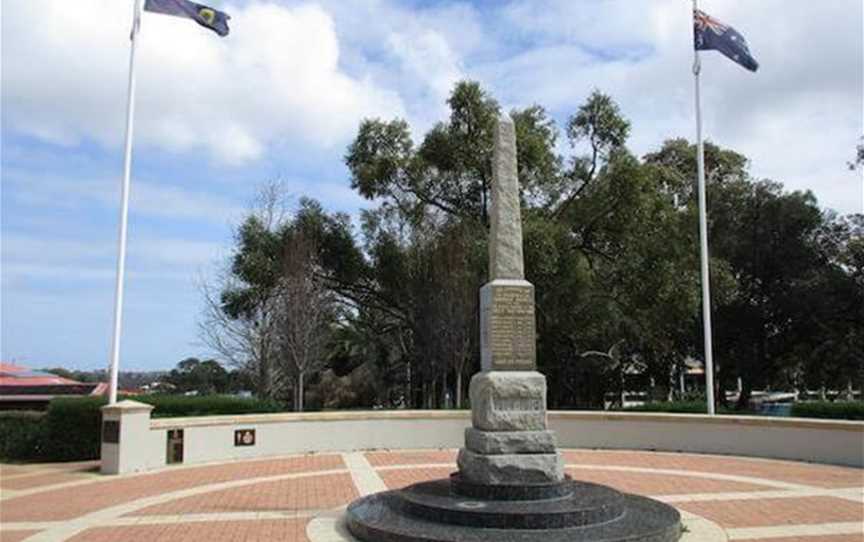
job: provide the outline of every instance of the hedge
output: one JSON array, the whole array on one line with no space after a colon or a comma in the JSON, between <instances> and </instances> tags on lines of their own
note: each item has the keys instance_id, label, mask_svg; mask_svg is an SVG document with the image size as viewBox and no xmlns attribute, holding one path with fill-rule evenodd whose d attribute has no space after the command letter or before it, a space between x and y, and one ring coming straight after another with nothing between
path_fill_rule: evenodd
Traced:
<instances>
[{"instance_id":1,"label":"hedge","mask_svg":"<svg viewBox=\"0 0 864 542\"><path fill-rule=\"evenodd\" d=\"M223 415L230 415L279 412L285 409L278 403L259 399L215 395L209 396L149 395L130 397L132 400L153 405L155 407L152 413L152 417L173 417Z\"/></svg>"},{"instance_id":2,"label":"hedge","mask_svg":"<svg viewBox=\"0 0 864 542\"><path fill-rule=\"evenodd\" d=\"M838 401L832 402L821 401L817 402L800 402L792 405L791 415L797 417L820 418L855 420L864 420L864 401Z\"/></svg>"},{"instance_id":3,"label":"hedge","mask_svg":"<svg viewBox=\"0 0 864 542\"><path fill-rule=\"evenodd\" d=\"M19 460L40 457L43 427L44 412L26 411L2 411L0 415L0 460Z\"/></svg>"},{"instance_id":4,"label":"hedge","mask_svg":"<svg viewBox=\"0 0 864 542\"><path fill-rule=\"evenodd\" d=\"M43 447L44 458L53 461L63 461L97 459L100 454L101 407L106 404L106 399L98 397L79 397L77 398L55 398L50 403L44 421L45 429Z\"/></svg>"},{"instance_id":5,"label":"hedge","mask_svg":"<svg viewBox=\"0 0 864 542\"><path fill-rule=\"evenodd\" d=\"M649 412L674 413L707 414L707 403L703 400L697 401L682 401L660 402L651 402L640 405L625 408L626 411ZM719 407L716 412L727 414L749 414L746 412L739 412Z\"/></svg>"},{"instance_id":6,"label":"hedge","mask_svg":"<svg viewBox=\"0 0 864 542\"><path fill-rule=\"evenodd\" d=\"M101 409L107 402L106 398L91 397L53 398L46 413L20 412L0 412L0 460L28 460L63 461L97 459L100 453ZM275 412L281 411L282 407L276 402L228 396L194 396L145 395L126 398L154 405L153 417L224 415Z\"/></svg>"}]
</instances>

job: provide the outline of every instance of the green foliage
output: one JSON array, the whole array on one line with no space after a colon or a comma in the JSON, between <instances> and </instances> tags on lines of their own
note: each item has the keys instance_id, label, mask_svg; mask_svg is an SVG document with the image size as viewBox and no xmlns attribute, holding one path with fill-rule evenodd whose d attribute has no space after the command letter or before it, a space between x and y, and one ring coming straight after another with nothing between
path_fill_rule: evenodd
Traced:
<instances>
[{"instance_id":1,"label":"green foliage","mask_svg":"<svg viewBox=\"0 0 864 542\"><path fill-rule=\"evenodd\" d=\"M707 403L703 400L686 401L651 402L636 406L628 407L623 410L637 412L679 413L686 414L707 414ZM717 414L743 415L754 413L735 411L723 407L716 409Z\"/></svg>"},{"instance_id":2,"label":"green foliage","mask_svg":"<svg viewBox=\"0 0 864 542\"><path fill-rule=\"evenodd\" d=\"M155 407L152 413L152 417L180 417L264 413L279 412L284 409L278 402L249 398L216 395L204 396L150 395L143 395L130 398L136 401L149 404Z\"/></svg>"},{"instance_id":3,"label":"green foliage","mask_svg":"<svg viewBox=\"0 0 864 542\"><path fill-rule=\"evenodd\" d=\"M853 420L864 420L864 401L840 401L830 402L825 401L821 402L801 402L793 404L792 408L791 415L797 417L838 419Z\"/></svg>"},{"instance_id":4,"label":"green foliage","mask_svg":"<svg viewBox=\"0 0 864 542\"><path fill-rule=\"evenodd\" d=\"M104 398L89 397L77 398L54 398L49 405L44 421L43 457L48 460L58 461L97 459L100 453L101 409L107 402Z\"/></svg>"},{"instance_id":5,"label":"green foliage","mask_svg":"<svg viewBox=\"0 0 864 542\"><path fill-rule=\"evenodd\" d=\"M672 397L674 379L689 358L702 358L701 309L695 145L684 139L671 139L640 159L626 148L632 126L612 97L596 90L572 111L562 129L571 149L560 154L559 129L540 104L510 111L516 129L526 277L536 287L538 368L548 376L550 408L611 408L609 398L653 380L653 396ZM324 409L341 405L439 407L460 396L463 380L479 367L475 291L486 281L493 131L500 106L477 82L457 82L448 100L449 114L414 142L411 127L403 120L364 119L345 156L353 188L377 206L362 212L360 236L354 234L349 221L314 202L304 203L295 220L321 247L320 274L343 307L328 353L329 372L312 379L314 402ZM745 409L752 389L843 388L864 385L864 355L858 346L864 338L864 215L837 216L821 211L812 193L785 191L780 183L751 177L746 156L707 142L705 148L715 341L721 402L739 377L744 385L737 409ZM266 299L281 268L286 231L251 222L240 231L234 271L241 286L223 296L226 309ZM364 378L345 378L360 370Z\"/></svg>"},{"instance_id":6,"label":"green foliage","mask_svg":"<svg viewBox=\"0 0 864 542\"><path fill-rule=\"evenodd\" d=\"M209 360L201 361L196 358L188 358L179 362L176 368L162 378L163 382L170 384L176 392L188 392L193 391L204 395L218 393L227 393L231 386L231 375L216 360Z\"/></svg>"},{"instance_id":7,"label":"green foliage","mask_svg":"<svg viewBox=\"0 0 864 542\"><path fill-rule=\"evenodd\" d=\"M0 412L0 459L15 460L65 461L95 459L100 455L101 409L107 402L104 398L76 397L72 398L56 398L51 401L47 412ZM130 398L154 406L153 417L162 417L223 415L278 412L283 410L281 406L274 402L227 396L211 396L195 397L160 395L147 395Z\"/></svg>"},{"instance_id":8,"label":"green foliage","mask_svg":"<svg viewBox=\"0 0 864 542\"><path fill-rule=\"evenodd\" d=\"M43 456L42 444L44 437L44 413L28 411L5 411L0 413L0 461L30 460Z\"/></svg>"}]
</instances>

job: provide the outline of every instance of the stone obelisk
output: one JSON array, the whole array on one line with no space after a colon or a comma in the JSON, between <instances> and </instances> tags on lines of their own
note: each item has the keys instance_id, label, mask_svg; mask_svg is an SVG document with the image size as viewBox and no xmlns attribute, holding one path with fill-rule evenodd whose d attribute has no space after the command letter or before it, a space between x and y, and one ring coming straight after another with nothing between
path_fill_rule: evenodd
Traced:
<instances>
[{"instance_id":1,"label":"stone obelisk","mask_svg":"<svg viewBox=\"0 0 864 542\"><path fill-rule=\"evenodd\" d=\"M639 496L624 494L605 486L572 480L564 475L562 458L556 450L555 434L546 425L546 378L536 370L534 287L524 279L519 189L517 176L515 128L510 117L499 118L495 132L490 247L490 280L481 290L481 349L482 371L471 379L472 427L466 429L465 446L458 455L459 471L446 479L433 480L361 497L348 506L345 524L354 536L366 542L507 542L677 542L681 533L679 512L667 504Z\"/></svg>"},{"instance_id":2,"label":"stone obelisk","mask_svg":"<svg viewBox=\"0 0 864 542\"><path fill-rule=\"evenodd\" d=\"M524 279L524 268L515 129L512 119L505 114L497 122L494 137L491 223L489 245L489 281L480 290L481 360L482 371L473 377L470 384L472 427L465 430L465 446L459 453L458 464L461 477L465 482L481 485L514 485L555 483L564 480L563 460L557 452L554 433L546 428L546 378L536 370L536 341L534 287Z\"/></svg>"}]
</instances>

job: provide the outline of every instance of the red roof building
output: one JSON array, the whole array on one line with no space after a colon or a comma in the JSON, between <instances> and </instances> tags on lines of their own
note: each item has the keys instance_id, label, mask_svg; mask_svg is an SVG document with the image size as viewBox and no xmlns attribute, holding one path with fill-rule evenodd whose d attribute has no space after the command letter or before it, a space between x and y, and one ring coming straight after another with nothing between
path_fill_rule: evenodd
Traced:
<instances>
[{"instance_id":1,"label":"red roof building","mask_svg":"<svg viewBox=\"0 0 864 542\"><path fill-rule=\"evenodd\" d=\"M49 373L31 370L25 367L5 362L0 362L0 410L22 409L35 410L44 410L52 398L59 396L101 396L107 394L108 388L107 383L84 383L62 377Z\"/></svg>"}]
</instances>

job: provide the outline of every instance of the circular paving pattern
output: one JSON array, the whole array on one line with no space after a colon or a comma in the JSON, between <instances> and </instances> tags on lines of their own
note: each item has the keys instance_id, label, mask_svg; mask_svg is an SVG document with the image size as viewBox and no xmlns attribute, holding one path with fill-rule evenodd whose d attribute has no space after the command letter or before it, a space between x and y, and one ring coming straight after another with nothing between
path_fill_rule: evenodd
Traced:
<instances>
[{"instance_id":1,"label":"circular paving pattern","mask_svg":"<svg viewBox=\"0 0 864 542\"><path fill-rule=\"evenodd\" d=\"M455 468L456 450L382 451L300 455L194 466L175 466L148 473L107 477L99 475L97 462L0 466L0 542L26 541L160 541L204 540L208 542L239 541L333 542L351 540L341 523L343 508L358 496L448 476ZM612 486L626 492L644 495L672 504L681 511L687 529L682 541L764 540L768 542L864 542L864 470L794 462L723 456L625 451L563 450L569 474L575 479Z\"/></svg>"}]
</instances>

